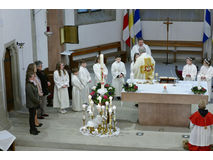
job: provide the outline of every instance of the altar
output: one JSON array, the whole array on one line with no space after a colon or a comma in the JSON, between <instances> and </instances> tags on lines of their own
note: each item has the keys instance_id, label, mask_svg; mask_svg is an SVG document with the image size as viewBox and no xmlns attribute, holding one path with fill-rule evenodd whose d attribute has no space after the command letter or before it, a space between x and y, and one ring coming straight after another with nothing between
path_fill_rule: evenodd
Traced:
<instances>
[{"instance_id":1,"label":"altar","mask_svg":"<svg viewBox=\"0 0 213 160\"><path fill-rule=\"evenodd\" d=\"M191 114L191 104L199 104L203 99L208 104L208 91L203 95L194 94L191 90L191 88L198 85L198 81L180 81L174 84L162 84L154 82L153 84L144 84L144 80L138 80L129 80L126 82L136 84L138 87L138 91L134 92L126 92L123 90L121 94L122 96L122 101L130 102L134 102L139 104L138 113L139 111L138 117L140 125L153 126L170 126L189 127L189 118ZM201 86L207 89L207 82L200 82L200 86Z\"/></svg>"}]
</instances>

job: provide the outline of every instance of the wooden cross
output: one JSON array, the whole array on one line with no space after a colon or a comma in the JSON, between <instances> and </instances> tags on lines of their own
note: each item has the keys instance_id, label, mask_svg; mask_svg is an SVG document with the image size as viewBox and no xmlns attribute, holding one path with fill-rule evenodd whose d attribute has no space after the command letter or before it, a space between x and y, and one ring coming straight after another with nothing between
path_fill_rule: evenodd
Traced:
<instances>
[{"instance_id":1,"label":"wooden cross","mask_svg":"<svg viewBox=\"0 0 213 160\"><path fill-rule=\"evenodd\" d=\"M167 62L164 63L169 64L168 59L168 45L169 31L169 25L172 24L174 24L170 21L169 17L167 17L167 21L163 23L167 25Z\"/></svg>"}]
</instances>

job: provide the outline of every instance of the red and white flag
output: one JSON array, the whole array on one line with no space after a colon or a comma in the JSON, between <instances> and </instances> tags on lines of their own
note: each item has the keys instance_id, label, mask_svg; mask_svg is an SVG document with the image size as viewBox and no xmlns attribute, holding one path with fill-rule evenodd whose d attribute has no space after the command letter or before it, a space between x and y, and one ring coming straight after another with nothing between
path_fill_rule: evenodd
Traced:
<instances>
[{"instance_id":1,"label":"red and white flag","mask_svg":"<svg viewBox=\"0 0 213 160\"><path fill-rule=\"evenodd\" d=\"M124 10L123 25L123 39L128 46L130 47L130 42L129 27L129 22L127 9Z\"/></svg>"}]
</instances>

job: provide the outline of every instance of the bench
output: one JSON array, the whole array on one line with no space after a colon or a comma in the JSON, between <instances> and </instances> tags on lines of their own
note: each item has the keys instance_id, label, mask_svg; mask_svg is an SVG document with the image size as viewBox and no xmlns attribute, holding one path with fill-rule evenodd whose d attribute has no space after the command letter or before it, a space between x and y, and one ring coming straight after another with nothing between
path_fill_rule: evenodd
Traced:
<instances>
[{"instance_id":1,"label":"bench","mask_svg":"<svg viewBox=\"0 0 213 160\"><path fill-rule=\"evenodd\" d=\"M174 62L176 62L176 56L177 54L188 55L192 54L197 55L199 55L201 58L202 61L203 57L203 43L200 41L168 41L168 47L170 47L168 50L168 54L173 54L174 56ZM152 53L156 54L163 53L167 54L167 50L165 49L155 49L151 47L167 47L167 41L161 40L146 40L145 43L150 46ZM191 48L197 48L200 50L195 50L191 49L189 50L183 49L179 50L179 46L181 48L193 47ZM171 49L172 46L173 49Z\"/></svg>"},{"instance_id":2,"label":"bench","mask_svg":"<svg viewBox=\"0 0 213 160\"><path fill-rule=\"evenodd\" d=\"M89 56L86 58L82 58L81 60L91 61L95 61L97 55L90 55L93 53L98 53L99 56L103 50L104 51L112 49L117 49L117 51L116 52L104 53L105 64L106 62L107 64L107 59L110 57L115 57L117 53L118 54L122 56L121 57L124 62L126 62L127 58L127 52L121 50L121 42L114 42L112 43L104 44L90 47L74 50L72 54L69 56L70 64L71 68L75 67L79 67L78 66L80 60L74 60L74 57L78 56L87 55Z\"/></svg>"}]
</instances>

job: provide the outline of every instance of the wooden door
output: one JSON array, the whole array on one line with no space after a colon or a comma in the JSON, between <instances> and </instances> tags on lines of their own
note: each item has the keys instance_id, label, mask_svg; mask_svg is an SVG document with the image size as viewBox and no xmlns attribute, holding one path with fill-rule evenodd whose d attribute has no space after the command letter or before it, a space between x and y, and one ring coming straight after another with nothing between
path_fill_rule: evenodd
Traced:
<instances>
[{"instance_id":1,"label":"wooden door","mask_svg":"<svg viewBox=\"0 0 213 160\"><path fill-rule=\"evenodd\" d=\"M13 92L12 77L11 63L11 59L10 52L8 49L6 51L4 63L5 78L6 90L7 107L7 111L10 112L10 111L14 110L14 103Z\"/></svg>"}]
</instances>

